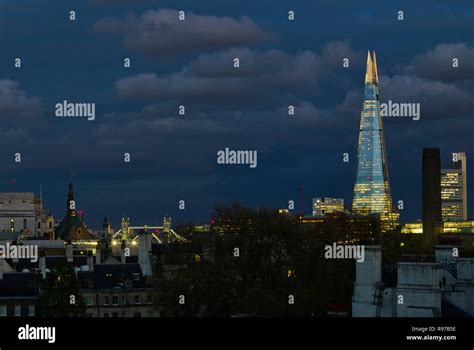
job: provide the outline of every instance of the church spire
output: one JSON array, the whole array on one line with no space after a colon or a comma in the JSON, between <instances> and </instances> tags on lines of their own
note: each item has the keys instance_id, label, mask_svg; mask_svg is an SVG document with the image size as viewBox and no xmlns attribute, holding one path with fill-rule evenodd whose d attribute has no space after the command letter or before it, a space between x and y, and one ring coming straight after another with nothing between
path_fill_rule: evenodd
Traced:
<instances>
[{"instance_id":1,"label":"church spire","mask_svg":"<svg viewBox=\"0 0 474 350\"><path fill-rule=\"evenodd\" d=\"M71 182L68 187L67 204L67 216L70 217L76 216L76 209L74 197L73 185Z\"/></svg>"},{"instance_id":2,"label":"church spire","mask_svg":"<svg viewBox=\"0 0 474 350\"><path fill-rule=\"evenodd\" d=\"M108 228L109 224L109 220L107 215L107 211L105 211L104 215L103 224L103 228Z\"/></svg>"},{"instance_id":3,"label":"church spire","mask_svg":"<svg viewBox=\"0 0 474 350\"><path fill-rule=\"evenodd\" d=\"M103 220L103 224L102 239L107 240L110 238L110 232L111 226L107 215L107 211L105 211L104 219Z\"/></svg>"},{"instance_id":4,"label":"church spire","mask_svg":"<svg viewBox=\"0 0 474 350\"><path fill-rule=\"evenodd\" d=\"M378 85L378 75L377 71L376 58L375 52L374 50L373 57L373 61L371 57L370 51L368 51L367 62L365 80L365 84L369 84L369 83Z\"/></svg>"}]
</instances>

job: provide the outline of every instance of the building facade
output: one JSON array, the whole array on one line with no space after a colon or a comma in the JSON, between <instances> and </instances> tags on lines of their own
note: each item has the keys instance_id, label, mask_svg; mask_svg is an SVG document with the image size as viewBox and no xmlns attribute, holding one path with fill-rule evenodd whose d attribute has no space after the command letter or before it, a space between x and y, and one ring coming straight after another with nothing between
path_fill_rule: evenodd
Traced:
<instances>
[{"instance_id":1,"label":"building facade","mask_svg":"<svg viewBox=\"0 0 474 350\"><path fill-rule=\"evenodd\" d=\"M155 290L151 288L113 288L97 290L91 289L81 290L86 302L86 317L159 317L160 313L155 301Z\"/></svg>"},{"instance_id":2,"label":"building facade","mask_svg":"<svg viewBox=\"0 0 474 350\"><path fill-rule=\"evenodd\" d=\"M469 234L474 235L474 220L469 220L467 221L445 221L440 224L439 229L439 233L446 234ZM423 234L424 230L422 222L411 222L403 224L401 229L401 233L406 234Z\"/></svg>"},{"instance_id":3,"label":"building facade","mask_svg":"<svg viewBox=\"0 0 474 350\"><path fill-rule=\"evenodd\" d=\"M453 153L453 164L452 169L443 169L441 172L441 189L442 211L442 215L443 221L467 221L467 189L466 166L466 156L464 152Z\"/></svg>"},{"instance_id":4,"label":"building facade","mask_svg":"<svg viewBox=\"0 0 474 350\"><path fill-rule=\"evenodd\" d=\"M42 236L54 231L54 227L55 221L53 216L46 213L43 209L43 205L41 199L36 197L34 193L30 192L0 192L0 232L21 232L25 236Z\"/></svg>"},{"instance_id":5,"label":"building facade","mask_svg":"<svg viewBox=\"0 0 474 350\"><path fill-rule=\"evenodd\" d=\"M352 302L352 317L445 317L474 316L474 258L470 257L462 258L454 258L452 252L453 246L437 246L435 255L431 261L400 261L394 270L384 270L382 266L382 250L380 246L366 246L364 262L356 263L356 277Z\"/></svg>"},{"instance_id":6,"label":"building facade","mask_svg":"<svg viewBox=\"0 0 474 350\"><path fill-rule=\"evenodd\" d=\"M312 203L312 215L317 217L321 217L327 214L340 212L344 212L344 200L340 198L330 198L327 197L323 198L313 198Z\"/></svg>"},{"instance_id":7,"label":"building facade","mask_svg":"<svg viewBox=\"0 0 474 350\"><path fill-rule=\"evenodd\" d=\"M384 223L384 231L395 226L398 219L398 213L394 211L392 202L384 137L380 108L379 87L377 67L375 52L372 59L369 51L367 61L367 65L365 79L365 97L360 122L358 148L358 156L357 171L352 206L353 213L357 215L378 215Z\"/></svg>"}]
</instances>

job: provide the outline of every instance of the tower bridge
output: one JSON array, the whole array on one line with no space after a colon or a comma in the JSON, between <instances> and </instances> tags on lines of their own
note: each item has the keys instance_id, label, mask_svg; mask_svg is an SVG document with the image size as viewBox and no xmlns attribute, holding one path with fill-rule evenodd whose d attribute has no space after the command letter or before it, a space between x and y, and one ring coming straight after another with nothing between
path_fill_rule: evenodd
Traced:
<instances>
[{"instance_id":1,"label":"tower bridge","mask_svg":"<svg viewBox=\"0 0 474 350\"><path fill-rule=\"evenodd\" d=\"M146 225L140 226L130 226L129 223L130 222L129 218L122 218L121 227L112 237L113 240L117 240L129 242L134 242L138 240L141 232L146 232L150 233L149 230L156 231L151 233L151 235L155 241L159 244L169 243L174 242L185 243L189 243L190 241L176 233L171 227L171 218L165 216L163 226L150 226ZM165 242L163 237L159 238L157 234L159 232L160 235L166 235L167 241Z\"/></svg>"}]
</instances>

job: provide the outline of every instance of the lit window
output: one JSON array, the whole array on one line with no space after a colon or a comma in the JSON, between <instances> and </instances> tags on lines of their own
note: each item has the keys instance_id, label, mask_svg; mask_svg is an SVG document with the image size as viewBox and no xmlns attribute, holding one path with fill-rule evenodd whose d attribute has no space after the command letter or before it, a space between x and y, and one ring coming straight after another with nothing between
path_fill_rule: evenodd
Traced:
<instances>
[{"instance_id":1,"label":"lit window","mask_svg":"<svg viewBox=\"0 0 474 350\"><path fill-rule=\"evenodd\" d=\"M35 316L35 306L33 305L29 305L28 308L28 316L33 317Z\"/></svg>"},{"instance_id":2,"label":"lit window","mask_svg":"<svg viewBox=\"0 0 474 350\"><path fill-rule=\"evenodd\" d=\"M14 316L16 317L20 317L21 315L21 305L15 305L14 308Z\"/></svg>"}]
</instances>

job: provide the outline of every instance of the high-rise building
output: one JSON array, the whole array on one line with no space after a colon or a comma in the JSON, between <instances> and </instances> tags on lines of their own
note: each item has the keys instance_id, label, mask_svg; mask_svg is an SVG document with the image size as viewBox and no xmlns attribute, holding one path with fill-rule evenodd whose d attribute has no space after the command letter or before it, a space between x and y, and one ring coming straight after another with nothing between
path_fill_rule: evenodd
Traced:
<instances>
[{"instance_id":1,"label":"high-rise building","mask_svg":"<svg viewBox=\"0 0 474 350\"><path fill-rule=\"evenodd\" d=\"M368 53L365 80L365 98L361 115L359 132L357 173L352 206L353 213L357 215L375 215L380 217L382 231L388 230L397 226L399 214L393 208L389 181L387 160L380 108L379 87L377 67L375 52L372 59L369 51Z\"/></svg>"},{"instance_id":2,"label":"high-rise building","mask_svg":"<svg viewBox=\"0 0 474 350\"><path fill-rule=\"evenodd\" d=\"M326 198L313 198L312 203L312 215L315 216L321 217L327 214L338 212L344 212L344 200L340 198L330 198L324 197Z\"/></svg>"},{"instance_id":3,"label":"high-rise building","mask_svg":"<svg viewBox=\"0 0 474 350\"><path fill-rule=\"evenodd\" d=\"M441 172L441 189L442 211L442 215L443 221L467 221L467 194L466 171L466 156L464 152L459 152L457 153L453 153L452 160L452 169L443 169Z\"/></svg>"},{"instance_id":4,"label":"high-rise building","mask_svg":"<svg viewBox=\"0 0 474 350\"><path fill-rule=\"evenodd\" d=\"M423 239L425 248L429 249L434 248L435 238L439 232L438 228L442 220L441 211L441 181L440 150L437 148L429 148L423 149L422 162L422 203L423 225Z\"/></svg>"}]
</instances>

